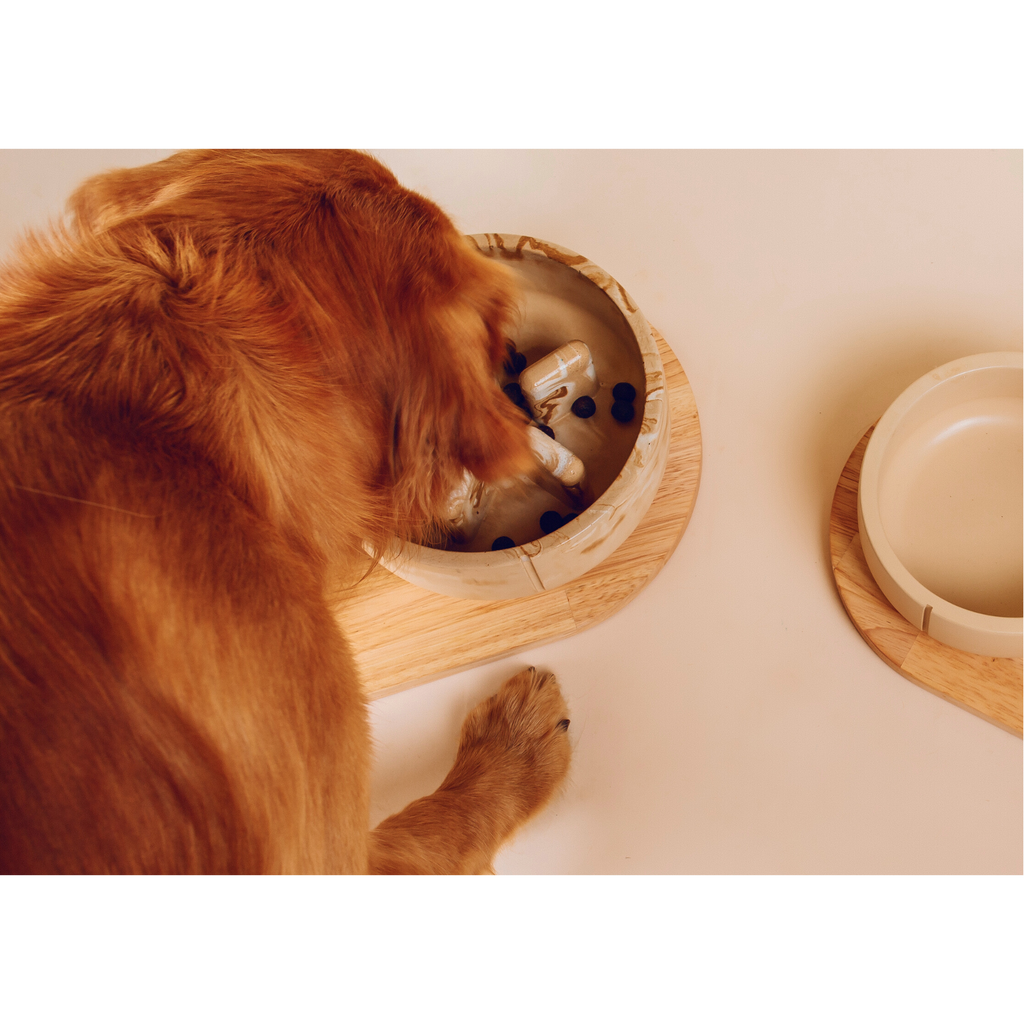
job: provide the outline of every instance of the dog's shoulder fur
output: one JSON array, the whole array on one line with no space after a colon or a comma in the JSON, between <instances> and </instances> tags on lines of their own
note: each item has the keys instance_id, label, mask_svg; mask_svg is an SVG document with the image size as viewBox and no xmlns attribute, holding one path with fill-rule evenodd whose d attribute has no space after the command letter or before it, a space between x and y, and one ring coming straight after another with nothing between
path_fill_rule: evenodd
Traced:
<instances>
[{"instance_id":1,"label":"dog's shoulder fur","mask_svg":"<svg viewBox=\"0 0 1024 1024\"><path fill-rule=\"evenodd\" d=\"M193 153L95 178L74 193L68 223L46 237L29 236L0 277L0 868L6 871L363 871L369 866L367 715L352 660L326 597L362 569L361 545L429 532L450 490L466 468L486 480L521 471L529 462L524 425L495 383L514 297L510 274L469 246L434 204L401 187L385 167L363 154L304 152Z\"/></svg>"}]
</instances>

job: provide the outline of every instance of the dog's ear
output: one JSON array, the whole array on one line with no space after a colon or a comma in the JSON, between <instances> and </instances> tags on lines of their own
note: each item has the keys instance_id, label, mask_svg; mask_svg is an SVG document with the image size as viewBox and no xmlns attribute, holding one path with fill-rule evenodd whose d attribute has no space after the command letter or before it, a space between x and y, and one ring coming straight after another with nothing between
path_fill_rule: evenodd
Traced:
<instances>
[{"instance_id":1,"label":"dog's ear","mask_svg":"<svg viewBox=\"0 0 1024 1024\"><path fill-rule=\"evenodd\" d=\"M432 386L425 398L422 391L406 391L407 400L399 400L393 411L393 444L391 452L391 508L395 518L395 529L402 534L415 534L440 520L450 495L468 470L481 481L492 482L530 473L536 466L528 441L526 417L503 395L493 380L489 388L469 388L453 374L439 372L431 375Z\"/></svg>"},{"instance_id":2,"label":"dog's ear","mask_svg":"<svg viewBox=\"0 0 1024 1024\"><path fill-rule=\"evenodd\" d=\"M533 467L526 431L528 417L502 393L496 376L507 356L507 336L516 314L516 286L514 277L508 269L472 250L465 240L459 239L464 252L463 301L445 317L442 328L452 349L451 364L454 374L452 386L459 394L462 407L455 444L462 464L479 479L490 482L527 472Z\"/></svg>"},{"instance_id":3,"label":"dog's ear","mask_svg":"<svg viewBox=\"0 0 1024 1024\"><path fill-rule=\"evenodd\" d=\"M461 462L478 479L491 482L530 472L535 466L527 438L526 427L528 422L525 415L496 388L481 394L478 401L467 403L466 415L459 420L459 438L457 444Z\"/></svg>"},{"instance_id":4,"label":"dog's ear","mask_svg":"<svg viewBox=\"0 0 1024 1024\"><path fill-rule=\"evenodd\" d=\"M502 393L497 377L505 350L504 330L512 307L502 288L468 286L449 298L444 305L423 311L410 325L403 342L412 354L393 367L389 403L393 417L391 473L395 509L400 521L406 522L414 529L439 517L467 468L477 478L491 482L529 472L535 467L528 440L526 416Z\"/></svg>"}]
</instances>

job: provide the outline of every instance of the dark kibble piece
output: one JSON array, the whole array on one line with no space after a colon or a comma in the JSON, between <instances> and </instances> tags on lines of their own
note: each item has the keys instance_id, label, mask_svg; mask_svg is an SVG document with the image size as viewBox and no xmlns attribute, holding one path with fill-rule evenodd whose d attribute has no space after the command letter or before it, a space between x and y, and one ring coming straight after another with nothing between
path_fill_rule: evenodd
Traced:
<instances>
[{"instance_id":1,"label":"dark kibble piece","mask_svg":"<svg viewBox=\"0 0 1024 1024\"><path fill-rule=\"evenodd\" d=\"M519 374L527 367L527 358L521 353L516 352L512 357L515 373Z\"/></svg>"},{"instance_id":2,"label":"dark kibble piece","mask_svg":"<svg viewBox=\"0 0 1024 1024\"><path fill-rule=\"evenodd\" d=\"M562 518L562 526L573 520L577 517L577 513L571 513Z\"/></svg>"},{"instance_id":3,"label":"dark kibble piece","mask_svg":"<svg viewBox=\"0 0 1024 1024\"><path fill-rule=\"evenodd\" d=\"M621 382L616 384L612 391L613 398L617 401L631 403L635 400L636 394L636 390L632 385L627 382Z\"/></svg>"},{"instance_id":4,"label":"dark kibble piece","mask_svg":"<svg viewBox=\"0 0 1024 1024\"><path fill-rule=\"evenodd\" d=\"M554 440L555 436L553 429L549 426L541 424L537 424L537 428Z\"/></svg>"},{"instance_id":5,"label":"dark kibble piece","mask_svg":"<svg viewBox=\"0 0 1024 1024\"><path fill-rule=\"evenodd\" d=\"M510 538L506 536L500 536L493 541L491 549L494 550L500 550L510 548L515 546L515 542Z\"/></svg>"},{"instance_id":6,"label":"dark kibble piece","mask_svg":"<svg viewBox=\"0 0 1024 1024\"><path fill-rule=\"evenodd\" d=\"M573 413L580 418L588 418L593 415L596 410L596 404L592 398L588 396L582 396L575 401L571 408Z\"/></svg>"},{"instance_id":7,"label":"dark kibble piece","mask_svg":"<svg viewBox=\"0 0 1024 1024\"><path fill-rule=\"evenodd\" d=\"M561 514L554 510L549 510L540 517L540 526L546 535L558 529L562 524L562 518Z\"/></svg>"},{"instance_id":8,"label":"dark kibble piece","mask_svg":"<svg viewBox=\"0 0 1024 1024\"><path fill-rule=\"evenodd\" d=\"M509 357L503 364L502 368L506 376L513 377L518 375L513 359Z\"/></svg>"},{"instance_id":9,"label":"dark kibble piece","mask_svg":"<svg viewBox=\"0 0 1024 1024\"><path fill-rule=\"evenodd\" d=\"M615 401L611 408L611 413L614 419L622 423L628 423L634 418L635 412L632 404L624 401Z\"/></svg>"},{"instance_id":10,"label":"dark kibble piece","mask_svg":"<svg viewBox=\"0 0 1024 1024\"><path fill-rule=\"evenodd\" d=\"M520 385L514 382L512 382L503 386L503 392L512 402L521 407L525 405L525 400Z\"/></svg>"}]
</instances>

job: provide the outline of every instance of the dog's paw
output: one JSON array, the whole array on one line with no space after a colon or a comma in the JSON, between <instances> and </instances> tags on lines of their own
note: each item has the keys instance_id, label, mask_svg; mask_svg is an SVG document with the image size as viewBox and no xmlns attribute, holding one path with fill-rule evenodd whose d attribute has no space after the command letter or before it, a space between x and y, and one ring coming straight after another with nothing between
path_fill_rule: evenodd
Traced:
<instances>
[{"instance_id":1,"label":"dog's paw","mask_svg":"<svg viewBox=\"0 0 1024 1024\"><path fill-rule=\"evenodd\" d=\"M507 681L496 694L475 707L466 717L454 766L436 792L418 800L380 824L371 836L371 868L376 873L493 873L492 859L500 847L557 792L567 774L571 756L568 709L553 674L528 668Z\"/></svg>"},{"instance_id":2,"label":"dog's paw","mask_svg":"<svg viewBox=\"0 0 1024 1024\"><path fill-rule=\"evenodd\" d=\"M539 810L557 791L567 774L571 757L568 708L553 674L530 667L522 671L504 683L499 691L472 710L464 722L458 755L449 780L470 786L481 798L493 802L494 808L517 827Z\"/></svg>"}]
</instances>

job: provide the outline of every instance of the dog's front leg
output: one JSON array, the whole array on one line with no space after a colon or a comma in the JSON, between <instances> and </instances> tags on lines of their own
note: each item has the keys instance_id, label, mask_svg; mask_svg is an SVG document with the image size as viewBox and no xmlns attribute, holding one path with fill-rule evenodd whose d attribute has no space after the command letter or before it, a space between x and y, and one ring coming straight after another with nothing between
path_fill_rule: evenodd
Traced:
<instances>
[{"instance_id":1,"label":"dog's front leg","mask_svg":"<svg viewBox=\"0 0 1024 1024\"><path fill-rule=\"evenodd\" d=\"M554 676L530 667L508 680L496 694L473 709L465 720L455 764L438 790L385 820L370 835L370 870L374 873L489 873L495 852L516 830L547 803L567 776L571 753L568 735L568 709Z\"/></svg>"}]
</instances>

